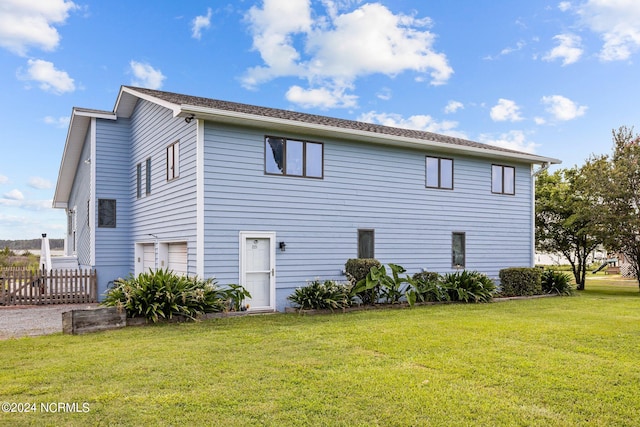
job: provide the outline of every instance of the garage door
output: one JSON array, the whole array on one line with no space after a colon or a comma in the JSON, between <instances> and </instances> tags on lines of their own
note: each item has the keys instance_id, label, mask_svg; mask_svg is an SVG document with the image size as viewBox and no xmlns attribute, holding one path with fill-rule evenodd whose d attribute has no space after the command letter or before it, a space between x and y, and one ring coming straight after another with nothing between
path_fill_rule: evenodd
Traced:
<instances>
[{"instance_id":1,"label":"garage door","mask_svg":"<svg viewBox=\"0 0 640 427\"><path fill-rule=\"evenodd\" d=\"M176 274L180 274L187 275L187 243L169 243L168 246L168 269L173 270Z\"/></svg>"},{"instance_id":2,"label":"garage door","mask_svg":"<svg viewBox=\"0 0 640 427\"><path fill-rule=\"evenodd\" d=\"M149 272L149 269L155 270L155 249L154 244L143 244L143 259L142 272Z\"/></svg>"}]
</instances>

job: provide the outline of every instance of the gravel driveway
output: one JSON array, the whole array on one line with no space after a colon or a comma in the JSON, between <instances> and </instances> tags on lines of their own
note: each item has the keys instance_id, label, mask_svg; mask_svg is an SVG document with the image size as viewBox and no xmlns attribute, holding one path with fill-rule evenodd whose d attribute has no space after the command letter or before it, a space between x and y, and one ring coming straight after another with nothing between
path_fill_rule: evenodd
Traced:
<instances>
[{"instance_id":1,"label":"gravel driveway","mask_svg":"<svg viewBox=\"0 0 640 427\"><path fill-rule=\"evenodd\" d=\"M0 340L15 337L32 336L43 335L62 332L62 313L74 309L83 309L95 307L99 304L64 304L63 305L29 306L0 307Z\"/></svg>"}]
</instances>

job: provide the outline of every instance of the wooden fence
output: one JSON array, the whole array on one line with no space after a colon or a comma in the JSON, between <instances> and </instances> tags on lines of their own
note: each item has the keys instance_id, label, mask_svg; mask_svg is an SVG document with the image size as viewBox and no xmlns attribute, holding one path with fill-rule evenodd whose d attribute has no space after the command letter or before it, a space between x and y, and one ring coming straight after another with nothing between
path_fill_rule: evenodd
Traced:
<instances>
[{"instance_id":1,"label":"wooden fence","mask_svg":"<svg viewBox=\"0 0 640 427\"><path fill-rule=\"evenodd\" d=\"M0 272L0 305L35 305L58 304L89 303L97 302L97 275L95 270L31 270L23 268L2 268Z\"/></svg>"}]
</instances>

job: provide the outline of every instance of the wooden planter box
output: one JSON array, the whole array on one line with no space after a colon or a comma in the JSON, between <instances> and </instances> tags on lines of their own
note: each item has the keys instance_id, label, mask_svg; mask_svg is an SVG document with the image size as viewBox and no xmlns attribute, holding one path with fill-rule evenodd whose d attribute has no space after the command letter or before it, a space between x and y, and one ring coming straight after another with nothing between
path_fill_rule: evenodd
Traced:
<instances>
[{"instance_id":1,"label":"wooden planter box","mask_svg":"<svg viewBox=\"0 0 640 427\"><path fill-rule=\"evenodd\" d=\"M117 307L106 307L102 308L73 310L62 313L63 333L68 334L74 334L74 335L107 330L122 328L126 326L126 313L123 311L119 313Z\"/></svg>"}]
</instances>

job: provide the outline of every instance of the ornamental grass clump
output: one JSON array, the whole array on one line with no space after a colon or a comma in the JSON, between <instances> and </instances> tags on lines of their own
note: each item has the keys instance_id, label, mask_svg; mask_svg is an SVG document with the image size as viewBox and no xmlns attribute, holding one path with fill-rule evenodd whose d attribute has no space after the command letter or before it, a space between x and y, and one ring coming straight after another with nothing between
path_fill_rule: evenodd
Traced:
<instances>
[{"instance_id":1,"label":"ornamental grass clump","mask_svg":"<svg viewBox=\"0 0 640 427\"><path fill-rule=\"evenodd\" d=\"M486 275L480 272L463 270L458 272L446 274L443 278L443 284L447 289L451 301L457 301L471 303L490 302L496 289L495 283Z\"/></svg>"},{"instance_id":2,"label":"ornamental grass clump","mask_svg":"<svg viewBox=\"0 0 640 427\"><path fill-rule=\"evenodd\" d=\"M146 273L142 273L136 276L132 275L125 279L116 279L113 287L107 291L103 305L110 306L115 306L125 310L128 317L143 317L155 323L161 319L170 319L176 315L181 315L193 320L199 315L206 313L219 312L224 311L230 304L229 298L230 294L228 290L220 289L213 279L201 280L197 278L179 275L167 270L150 271ZM247 292L240 292L236 289L233 295L248 296ZM233 302L232 306L240 306Z\"/></svg>"},{"instance_id":3,"label":"ornamental grass clump","mask_svg":"<svg viewBox=\"0 0 640 427\"><path fill-rule=\"evenodd\" d=\"M542 291L547 294L572 295L574 290L574 289L571 283L571 277L569 274L547 269L542 272L541 281Z\"/></svg>"}]
</instances>

